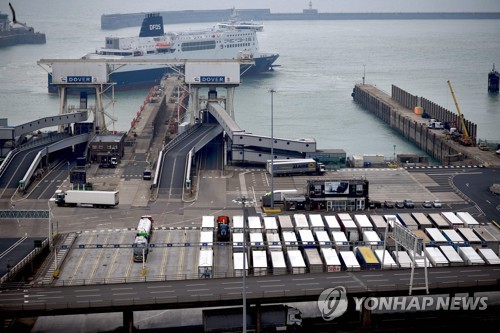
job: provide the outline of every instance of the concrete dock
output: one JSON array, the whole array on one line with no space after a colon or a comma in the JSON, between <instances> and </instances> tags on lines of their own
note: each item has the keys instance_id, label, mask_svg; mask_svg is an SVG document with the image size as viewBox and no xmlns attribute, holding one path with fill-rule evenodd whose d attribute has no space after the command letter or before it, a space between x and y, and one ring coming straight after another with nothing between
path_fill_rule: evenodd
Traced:
<instances>
[{"instance_id":1,"label":"concrete dock","mask_svg":"<svg viewBox=\"0 0 500 333\"><path fill-rule=\"evenodd\" d=\"M417 114L412 109L417 106L422 106L424 111L443 122L447 121L459 123L457 115L423 98L412 95L393 85L392 97L371 84L356 84L352 94L355 101L378 117L418 147L445 165L465 165L500 166L500 158L492 151L482 151L476 146L465 147L451 140L448 135L441 130L427 128L428 120ZM477 125L465 120L469 134L474 140L477 132Z\"/></svg>"}]
</instances>

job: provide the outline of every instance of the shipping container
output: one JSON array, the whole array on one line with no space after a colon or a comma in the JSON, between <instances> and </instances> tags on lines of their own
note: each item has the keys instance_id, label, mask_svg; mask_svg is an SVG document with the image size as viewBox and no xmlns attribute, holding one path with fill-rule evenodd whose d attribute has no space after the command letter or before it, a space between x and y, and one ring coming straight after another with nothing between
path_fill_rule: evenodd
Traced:
<instances>
[{"instance_id":1,"label":"shipping container","mask_svg":"<svg viewBox=\"0 0 500 333\"><path fill-rule=\"evenodd\" d=\"M428 215L429 218L435 227L439 229L449 229L450 227L450 225L448 223L440 214L436 213L432 213Z\"/></svg>"},{"instance_id":2,"label":"shipping container","mask_svg":"<svg viewBox=\"0 0 500 333\"><path fill-rule=\"evenodd\" d=\"M426 230L425 228L425 233L429 236L430 240L431 240L430 245L448 245L448 240L445 238L440 229L436 228L427 228Z\"/></svg>"},{"instance_id":3,"label":"shipping container","mask_svg":"<svg viewBox=\"0 0 500 333\"><path fill-rule=\"evenodd\" d=\"M332 231L331 233L332 237L332 241L334 245L338 252L339 251L345 250L346 251L350 249L350 245L343 231Z\"/></svg>"},{"instance_id":4,"label":"shipping container","mask_svg":"<svg viewBox=\"0 0 500 333\"><path fill-rule=\"evenodd\" d=\"M412 261L409 256L407 252L403 250L398 250L400 251L393 251L393 258L396 262L401 268L411 268L412 266Z\"/></svg>"},{"instance_id":5,"label":"shipping container","mask_svg":"<svg viewBox=\"0 0 500 333\"><path fill-rule=\"evenodd\" d=\"M373 226L369 219L367 215L357 214L355 216L354 214L354 219L355 223L358 228L359 233L362 234L364 230L365 231L371 231L373 230Z\"/></svg>"},{"instance_id":6,"label":"shipping container","mask_svg":"<svg viewBox=\"0 0 500 333\"><path fill-rule=\"evenodd\" d=\"M272 269L272 274L275 275L283 275L287 274L287 268L283 252L282 250L277 250L275 251L271 251L270 254Z\"/></svg>"},{"instance_id":7,"label":"shipping container","mask_svg":"<svg viewBox=\"0 0 500 333\"><path fill-rule=\"evenodd\" d=\"M319 214L309 214L309 220L310 230L317 231L325 230L325 226L321 215Z\"/></svg>"},{"instance_id":8,"label":"shipping container","mask_svg":"<svg viewBox=\"0 0 500 333\"><path fill-rule=\"evenodd\" d=\"M263 229L260 217L258 216L249 216L248 219L248 225L250 232L258 232L262 233L263 231Z\"/></svg>"},{"instance_id":9,"label":"shipping container","mask_svg":"<svg viewBox=\"0 0 500 333\"><path fill-rule=\"evenodd\" d=\"M233 261L234 275L235 277L239 277L243 276L244 273L247 277L249 268L248 263L248 256L242 252L237 252L233 253Z\"/></svg>"},{"instance_id":10,"label":"shipping container","mask_svg":"<svg viewBox=\"0 0 500 333\"><path fill-rule=\"evenodd\" d=\"M488 248L484 248L480 249L477 249L477 252L482 259L489 265L500 265L500 259L494 252L494 251Z\"/></svg>"},{"instance_id":11,"label":"shipping container","mask_svg":"<svg viewBox=\"0 0 500 333\"><path fill-rule=\"evenodd\" d=\"M299 246L295 232L289 231L284 231L286 232L282 232L283 241L285 245L286 248L290 249L294 249L294 250L298 249L298 244Z\"/></svg>"},{"instance_id":12,"label":"shipping container","mask_svg":"<svg viewBox=\"0 0 500 333\"><path fill-rule=\"evenodd\" d=\"M362 236L364 245L369 247L372 249L382 249L384 248L384 244L376 232L372 230L368 231L366 231L366 230L362 232Z\"/></svg>"},{"instance_id":13,"label":"shipping container","mask_svg":"<svg viewBox=\"0 0 500 333\"><path fill-rule=\"evenodd\" d=\"M345 234L348 240L352 242L356 242L359 241L359 233L356 225L352 219L350 218L349 214L345 214L341 213L343 214L338 214L339 218L339 223L341 227L341 229Z\"/></svg>"},{"instance_id":14,"label":"shipping container","mask_svg":"<svg viewBox=\"0 0 500 333\"><path fill-rule=\"evenodd\" d=\"M332 215L326 215L324 217L328 231L330 232L335 231L341 231L341 227L336 217Z\"/></svg>"},{"instance_id":15,"label":"shipping container","mask_svg":"<svg viewBox=\"0 0 500 333\"><path fill-rule=\"evenodd\" d=\"M365 246L360 246L362 247L356 247L355 249L356 257L362 269L371 270L380 269L381 265L379 261L373 252L370 248Z\"/></svg>"},{"instance_id":16,"label":"shipping container","mask_svg":"<svg viewBox=\"0 0 500 333\"><path fill-rule=\"evenodd\" d=\"M264 217L264 224L266 233L278 233L278 227L275 216L271 217L267 216L269 217Z\"/></svg>"},{"instance_id":17,"label":"shipping container","mask_svg":"<svg viewBox=\"0 0 500 333\"><path fill-rule=\"evenodd\" d=\"M200 250L198 264L198 274L199 278L210 278L212 277L213 267L213 250L211 249L202 249L204 250Z\"/></svg>"},{"instance_id":18,"label":"shipping container","mask_svg":"<svg viewBox=\"0 0 500 333\"><path fill-rule=\"evenodd\" d=\"M242 252L244 244L243 245L244 240L243 233L232 233L233 241L233 252Z\"/></svg>"},{"instance_id":19,"label":"shipping container","mask_svg":"<svg viewBox=\"0 0 500 333\"><path fill-rule=\"evenodd\" d=\"M464 222L464 227L469 228L476 228L480 226L479 222L469 213L467 212L457 212L456 214L459 219Z\"/></svg>"},{"instance_id":20,"label":"shipping container","mask_svg":"<svg viewBox=\"0 0 500 333\"><path fill-rule=\"evenodd\" d=\"M423 230L426 228L431 228L433 227L432 223L427 217L424 213L411 213L411 216L414 218L418 225L419 229Z\"/></svg>"},{"instance_id":21,"label":"shipping container","mask_svg":"<svg viewBox=\"0 0 500 333\"><path fill-rule=\"evenodd\" d=\"M476 249L482 247L481 239L477 235L472 229L466 227L464 228L457 228L456 230L459 235L463 238L466 243L465 245L470 246Z\"/></svg>"},{"instance_id":22,"label":"shipping container","mask_svg":"<svg viewBox=\"0 0 500 333\"><path fill-rule=\"evenodd\" d=\"M464 261L466 265L483 265L486 263L472 247L459 247L458 249L458 253L460 256Z\"/></svg>"},{"instance_id":23,"label":"shipping container","mask_svg":"<svg viewBox=\"0 0 500 333\"><path fill-rule=\"evenodd\" d=\"M445 256L449 262L450 267L451 266L462 266L464 265L464 261L460 256L453 246L449 245L446 245L438 247Z\"/></svg>"},{"instance_id":24,"label":"shipping container","mask_svg":"<svg viewBox=\"0 0 500 333\"><path fill-rule=\"evenodd\" d=\"M418 229L418 225L417 223L409 213L399 213L398 212L397 217L403 226L404 226L409 230L416 230Z\"/></svg>"},{"instance_id":25,"label":"shipping container","mask_svg":"<svg viewBox=\"0 0 500 333\"><path fill-rule=\"evenodd\" d=\"M298 234L300 239L301 245L304 248L308 248L315 247L317 246L315 241L311 230L298 230Z\"/></svg>"},{"instance_id":26,"label":"shipping container","mask_svg":"<svg viewBox=\"0 0 500 333\"><path fill-rule=\"evenodd\" d=\"M294 224L295 230L309 229L309 224L308 222L305 214L294 214L293 217Z\"/></svg>"},{"instance_id":27,"label":"shipping container","mask_svg":"<svg viewBox=\"0 0 500 333\"><path fill-rule=\"evenodd\" d=\"M233 233L242 233L244 230L244 225L243 216L238 215L233 217L233 221L232 230Z\"/></svg>"},{"instance_id":28,"label":"shipping container","mask_svg":"<svg viewBox=\"0 0 500 333\"><path fill-rule=\"evenodd\" d=\"M252 261L253 275L256 276L263 276L267 275L268 271L268 265L266 251L262 250L253 250L252 253Z\"/></svg>"},{"instance_id":29,"label":"shipping container","mask_svg":"<svg viewBox=\"0 0 500 333\"><path fill-rule=\"evenodd\" d=\"M314 233L317 244L321 247L331 247L334 245L333 244L329 236L327 231L321 230L323 231L315 231Z\"/></svg>"},{"instance_id":30,"label":"shipping container","mask_svg":"<svg viewBox=\"0 0 500 333\"><path fill-rule=\"evenodd\" d=\"M341 263L336 250L331 248L321 248L320 251L322 257L325 263L326 267L326 272L337 272L341 271Z\"/></svg>"},{"instance_id":31,"label":"shipping container","mask_svg":"<svg viewBox=\"0 0 500 333\"><path fill-rule=\"evenodd\" d=\"M339 259L341 263L343 270L350 271L359 271L361 268L359 263L356 258L355 254L351 251L339 251Z\"/></svg>"},{"instance_id":32,"label":"shipping container","mask_svg":"<svg viewBox=\"0 0 500 333\"><path fill-rule=\"evenodd\" d=\"M250 232L249 237L250 235L250 244L252 249L265 249L265 244L263 238L263 234L260 232Z\"/></svg>"},{"instance_id":33,"label":"shipping container","mask_svg":"<svg viewBox=\"0 0 500 333\"><path fill-rule=\"evenodd\" d=\"M287 262L289 267L292 274L302 274L306 273L306 265L302 255L300 251L298 250L287 250Z\"/></svg>"},{"instance_id":34,"label":"shipping container","mask_svg":"<svg viewBox=\"0 0 500 333\"><path fill-rule=\"evenodd\" d=\"M376 256L380 263L384 262L383 263L382 268L385 269L394 269L399 267L399 266L390 255L389 251L380 249L375 249L374 252ZM384 258L384 254L385 252L385 256Z\"/></svg>"},{"instance_id":35,"label":"shipping container","mask_svg":"<svg viewBox=\"0 0 500 333\"><path fill-rule=\"evenodd\" d=\"M372 222L373 228L373 230L380 234L382 238L385 233L386 227L387 227L387 223L382 215L370 215L370 218Z\"/></svg>"},{"instance_id":36,"label":"shipping container","mask_svg":"<svg viewBox=\"0 0 500 333\"><path fill-rule=\"evenodd\" d=\"M281 232L289 231L293 231L294 229L294 227L292 223L291 217L287 215L279 215L278 218Z\"/></svg>"},{"instance_id":37,"label":"shipping container","mask_svg":"<svg viewBox=\"0 0 500 333\"><path fill-rule=\"evenodd\" d=\"M214 236L213 231L201 231L200 234L200 247L203 248L207 248L209 249L213 247L213 240Z\"/></svg>"},{"instance_id":38,"label":"shipping container","mask_svg":"<svg viewBox=\"0 0 500 333\"><path fill-rule=\"evenodd\" d=\"M434 267L445 267L449 266L449 262L444 254L440 251L438 247L429 247L424 249L424 251L426 255L428 260L432 265Z\"/></svg>"},{"instance_id":39,"label":"shipping container","mask_svg":"<svg viewBox=\"0 0 500 333\"><path fill-rule=\"evenodd\" d=\"M202 225L201 230L204 231L211 231L213 232L215 228L215 216L202 216Z\"/></svg>"},{"instance_id":40,"label":"shipping container","mask_svg":"<svg viewBox=\"0 0 500 333\"><path fill-rule=\"evenodd\" d=\"M466 245L464 239L458 234L456 230L452 229L445 229L447 230L442 230L442 233L445 238L450 242L452 242L454 246L464 246Z\"/></svg>"},{"instance_id":41,"label":"shipping container","mask_svg":"<svg viewBox=\"0 0 500 333\"><path fill-rule=\"evenodd\" d=\"M323 272L324 270L323 262L321 258L317 248L308 248L303 250L304 258L306 263L308 267L308 271L311 273L316 273Z\"/></svg>"},{"instance_id":42,"label":"shipping container","mask_svg":"<svg viewBox=\"0 0 500 333\"><path fill-rule=\"evenodd\" d=\"M269 250L272 251L282 251L282 243L281 241L278 233L267 233L266 235L267 245Z\"/></svg>"},{"instance_id":43,"label":"shipping container","mask_svg":"<svg viewBox=\"0 0 500 333\"><path fill-rule=\"evenodd\" d=\"M459 218L452 212L440 212L441 216L446 220L450 227L450 228L455 229L459 227L464 227L464 222Z\"/></svg>"}]
</instances>

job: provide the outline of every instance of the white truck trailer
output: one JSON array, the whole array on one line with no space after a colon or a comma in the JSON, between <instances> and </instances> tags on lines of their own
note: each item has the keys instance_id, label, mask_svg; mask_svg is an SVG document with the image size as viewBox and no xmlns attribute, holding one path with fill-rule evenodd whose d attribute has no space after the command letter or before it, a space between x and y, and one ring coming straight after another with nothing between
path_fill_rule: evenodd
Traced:
<instances>
[{"instance_id":1,"label":"white truck trailer","mask_svg":"<svg viewBox=\"0 0 500 333\"><path fill-rule=\"evenodd\" d=\"M438 213L431 213L427 215L431 221L436 228L441 229L448 229L451 227L450 226L446 219Z\"/></svg>"},{"instance_id":2,"label":"white truck trailer","mask_svg":"<svg viewBox=\"0 0 500 333\"><path fill-rule=\"evenodd\" d=\"M328 235L327 231L321 230L319 231L315 231L314 233L317 244L321 247L332 247L332 242Z\"/></svg>"},{"instance_id":3,"label":"white truck trailer","mask_svg":"<svg viewBox=\"0 0 500 333\"><path fill-rule=\"evenodd\" d=\"M341 263L344 270L349 271L357 271L361 270L360 264L356 258L355 254L351 251L339 251L339 258Z\"/></svg>"},{"instance_id":4,"label":"white truck trailer","mask_svg":"<svg viewBox=\"0 0 500 333\"><path fill-rule=\"evenodd\" d=\"M211 249L202 249L199 254L198 267L198 274L199 278L210 278L212 277L213 267L213 250Z\"/></svg>"},{"instance_id":5,"label":"white truck trailer","mask_svg":"<svg viewBox=\"0 0 500 333\"><path fill-rule=\"evenodd\" d=\"M309 230L309 225L305 214L294 214L293 217L295 230L301 230L305 229Z\"/></svg>"},{"instance_id":6,"label":"white truck trailer","mask_svg":"<svg viewBox=\"0 0 500 333\"><path fill-rule=\"evenodd\" d=\"M308 248L315 247L317 246L311 230L298 230L298 232L302 248Z\"/></svg>"},{"instance_id":7,"label":"white truck trailer","mask_svg":"<svg viewBox=\"0 0 500 333\"><path fill-rule=\"evenodd\" d=\"M473 230L474 229L466 228L457 228L456 230L461 237L463 238L467 245L472 247L476 249L482 247L481 239L479 237Z\"/></svg>"},{"instance_id":8,"label":"white truck trailer","mask_svg":"<svg viewBox=\"0 0 500 333\"><path fill-rule=\"evenodd\" d=\"M462 266L466 263L464 261L458 253L454 248L453 246L449 245L442 245L444 246L439 246L439 248L443 254L444 254L448 261L450 266Z\"/></svg>"},{"instance_id":9,"label":"white truck trailer","mask_svg":"<svg viewBox=\"0 0 500 333\"><path fill-rule=\"evenodd\" d=\"M448 241L453 243L453 245L458 246L462 246L466 245L465 242L465 240L459 235L455 229L445 229L447 230L442 230L442 233L443 235Z\"/></svg>"},{"instance_id":10,"label":"white truck trailer","mask_svg":"<svg viewBox=\"0 0 500 333\"><path fill-rule=\"evenodd\" d=\"M337 250L338 251L345 251L349 250L350 246L349 242L344 232L340 231L332 231L331 233L334 246Z\"/></svg>"},{"instance_id":11,"label":"white truck trailer","mask_svg":"<svg viewBox=\"0 0 500 333\"><path fill-rule=\"evenodd\" d=\"M233 241L233 252L241 252L243 251L244 243L243 245L244 240L244 236L243 233L232 233Z\"/></svg>"},{"instance_id":12,"label":"white truck trailer","mask_svg":"<svg viewBox=\"0 0 500 333\"><path fill-rule=\"evenodd\" d=\"M267 332L272 331L293 331L302 326L301 312L295 308L289 306L276 304L278 305L262 305L260 308L260 316L257 316L255 307L252 307L247 310L246 329L253 331L259 326L262 330ZM234 307L230 308L210 309L202 311L203 323L203 328L205 333L242 331L243 315L243 311L242 307ZM256 324L256 318L260 317L260 326Z\"/></svg>"},{"instance_id":13,"label":"white truck trailer","mask_svg":"<svg viewBox=\"0 0 500 333\"><path fill-rule=\"evenodd\" d=\"M384 248L384 244L376 232L372 230L366 230L362 232L362 236L364 244L364 245L369 247L372 249L382 249Z\"/></svg>"},{"instance_id":14,"label":"white truck trailer","mask_svg":"<svg viewBox=\"0 0 500 333\"><path fill-rule=\"evenodd\" d=\"M438 247L426 247L424 251L427 258L429 260L433 267L444 267L449 266L449 262L444 254L440 251Z\"/></svg>"},{"instance_id":15,"label":"white truck trailer","mask_svg":"<svg viewBox=\"0 0 500 333\"><path fill-rule=\"evenodd\" d=\"M265 249L265 244L263 240L263 234L260 232L252 232L249 234L250 238L250 245L252 249Z\"/></svg>"},{"instance_id":16,"label":"white truck trailer","mask_svg":"<svg viewBox=\"0 0 500 333\"><path fill-rule=\"evenodd\" d=\"M202 223L201 230L204 231L211 231L213 232L215 228L215 216L202 216Z\"/></svg>"},{"instance_id":17,"label":"white truck trailer","mask_svg":"<svg viewBox=\"0 0 500 333\"><path fill-rule=\"evenodd\" d=\"M246 277L247 276L248 276L249 265L248 264L248 255L247 255L242 252L234 252L233 255L233 260L234 276L237 277L242 277L244 273Z\"/></svg>"},{"instance_id":18,"label":"white truck trailer","mask_svg":"<svg viewBox=\"0 0 500 333\"><path fill-rule=\"evenodd\" d=\"M322 257L325 263L327 272L340 272L341 270L341 263L336 250L331 248L321 248L320 251Z\"/></svg>"},{"instance_id":19,"label":"white truck trailer","mask_svg":"<svg viewBox=\"0 0 500 333\"><path fill-rule=\"evenodd\" d=\"M500 259L494 252L494 251L488 248L481 248L477 249L477 252L482 259L489 265L500 265Z\"/></svg>"},{"instance_id":20,"label":"white truck trailer","mask_svg":"<svg viewBox=\"0 0 500 333\"><path fill-rule=\"evenodd\" d=\"M336 217L332 215L325 215L324 217L328 231L332 232L333 231L341 231L341 227Z\"/></svg>"},{"instance_id":21,"label":"white truck trailer","mask_svg":"<svg viewBox=\"0 0 500 333\"><path fill-rule=\"evenodd\" d=\"M253 250L252 253L252 259L253 275L256 276L263 276L267 275L268 271L268 267L266 251L264 250Z\"/></svg>"},{"instance_id":22,"label":"white truck trailer","mask_svg":"<svg viewBox=\"0 0 500 333\"><path fill-rule=\"evenodd\" d=\"M411 268L412 266L412 261L407 252L403 250L398 250L400 251L394 251L392 252L394 260L395 260L398 265L402 268Z\"/></svg>"},{"instance_id":23,"label":"white truck trailer","mask_svg":"<svg viewBox=\"0 0 500 333\"><path fill-rule=\"evenodd\" d=\"M213 246L213 240L214 236L213 231L201 231L200 234L200 248L204 249L211 249Z\"/></svg>"},{"instance_id":24,"label":"white truck trailer","mask_svg":"<svg viewBox=\"0 0 500 333\"><path fill-rule=\"evenodd\" d=\"M293 231L294 229L294 227L290 216L288 215L279 215L278 218L281 232L289 231Z\"/></svg>"},{"instance_id":25,"label":"white truck trailer","mask_svg":"<svg viewBox=\"0 0 500 333\"><path fill-rule=\"evenodd\" d=\"M282 232L283 241L284 243L286 248L289 249L295 250L298 249L298 243L297 238L295 233L291 231L286 231Z\"/></svg>"},{"instance_id":26,"label":"white truck trailer","mask_svg":"<svg viewBox=\"0 0 500 333\"><path fill-rule=\"evenodd\" d=\"M314 231L318 231L325 230L325 228L323 220L321 215L319 214L309 214L309 223L310 229Z\"/></svg>"},{"instance_id":27,"label":"white truck trailer","mask_svg":"<svg viewBox=\"0 0 500 333\"><path fill-rule=\"evenodd\" d=\"M280 250L278 251L271 251L269 252L271 261L272 273L274 275L283 275L287 274L287 267L283 252L284 251Z\"/></svg>"},{"instance_id":28,"label":"white truck trailer","mask_svg":"<svg viewBox=\"0 0 500 333\"><path fill-rule=\"evenodd\" d=\"M83 191L73 190L63 191L57 190L55 198L55 202L59 207L64 206L69 206L74 207L78 205L87 206L85 205L101 208L105 208L117 206L119 203L119 191Z\"/></svg>"},{"instance_id":29,"label":"white truck trailer","mask_svg":"<svg viewBox=\"0 0 500 333\"><path fill-rule=\"evenodd\" d=\"M231 229L232 229L232 233L242 233L244 230L244 225L243 216L239 215L237 215L233 217L233 223Z\"/></svg>"},{"instance_id":30,"label":"white truck trailer","mask_svg":"<svg viewBox=\"0 0 500 333\"><path fill-rule=\"evenodd\" d=\"M432 223L427 217L424 213L411 213L411 215L416 221L418 225L419 229L423 230L426 228L431 228L433 227Z\"/></svg>"},{"instance_id":31,"label":"white truck trailer","mask_svg":"<svg viewBox=\"0 0 500 333\"><path fill-rule=\"evenodd\" d=\"M466 212L457 212L456 214L459 219L463 221L465 227L468 228L475 228L480 227L480 224L479 223L470 213Z\"/></svg>"},{"instance_id":32,"label":"white truck trailer","mask_svg":"<svg viewBox=\"0 0 500 333\"><path fill-rule=\"evenodd\" d=\"M268 217L264 217L264 225L266 233L278 233L278 225L276 221L276 217L272 216L266 216Z\"/></svg>"},{"instance_id":33,"label":"white truck trailer","mask_svg":"<svg viewBox=\"0 0 500 333\"><path fill-rule=\"evenodd\" d=\"M287 262L292 274L302 274L306 273L306 265L302 255L300 251L298 250L287 250Z\"/></svg>"},{"instance_id":34,"label":"white truck trailer","mask_svg":"<svg viewBox=\"0 0 500 333\"><path fill-rule=\"evenodd\" d=\"M360 214L356 214L355 216L354 214L354 221L356 225L358 228L359 233L362 234L364 230L365 231L371 231L373 230L373 226L369 219L367 215Z\"/></svg>"},{"instance_id":35,"label":"white truck trailer","mask_svg":"<svg viewBox=\"0 0 500 333\"><path fill-rule=\"evenodd\" d=\"M431 241L431 245L444 245L448 244L448 241L443 234L442 234L440 229L436 228L428 228L424 230L426 231L425 232L429 237Z\"/></svg>"},{"instance_id":36,"label":"white truck trailer","mask_svg":"<svg viewBox=\"0 0 500 333\"><path fill-rule=\"evenodd\" d=\"M377 232L380 235L384 235L386 229L387 223L382 215L370 215L370 218L372 222L373 228L373 230Z\"/></svg>"},{"instance_id":37,"label":"white truck trailer","mask_svg":"<svg viewBox=\"0 0 500 333\"><path fill-rule=\"evenodd\" d=\"M324 174L325 170L324 164L318 162L313 159L277 159L273 161L269 160L266 163L266 169L269 174L274 174L274 176L282 176L305 175L320 175Z\"/></svg>"},{"instance_id":38,"label":"white truck trailer","mask_svg":"<svg viewBox=\"0 0 500 333\"><path fill-rule=\"evenodd\" d=\"M379 249L375 249L374 252L380 263L382 263L382 258L384 261L381 268L386 269L392 269L400 267L398 265L391 256L389 252L390 251ZM384 253L385 251L385 255L384 257Z\"/></svg>"},{"instance_id":39,"label":"white truck trailer","mask_svg":"<svg viewBox=\"0 0 500 333\"><path fill-rule=\"evenodd\" d=\"M270 252L271 251L281 251L282 249L282 243L280 239L280 237L278 233L266 233L266 236L267 246Z\"/></svg>"},{"instance_id":40,"label":"white truck trailer","mask_svg":"<svg viewBox=\"0 0 500 333\"><path fill-rule=\"evenodd\" d=\"M450 228L455 229L460 227L464 227L464 222L456 215L452 212L440 212L441 216L446 220L450 227Z\"/></svg>"},{"instance_id":41,"label":"white truck trailer","mask_svg":"<svg viewBox=\"0 0 500 333\"><path fill-rule=\"evenodd\" d=\"M261 221L259 216L249 216L248 219L248 228L250 232L263 232L262 222Z\"/></svg>"},{"instance_id":42,"label":"white truck trailer","mask_svg":"<svg viewBox=\"0 0 500 333\"><path fill-rule=\"evenodd\" d=\"M464 261L466 265L483 265L486 263L472 247L459 247L458 249L458 253L460 256Z\"/></svg>"},{"instance_id":43,"label":"white truck trailer","mask_svg":"<svg viewBox=\"0 0 500 333\"><path fill-rule=\"evenodd\" d=\"M316 273L323 272L324 270L323 262L317 249L315 248L308 248L303 250L304 256L305 261L309 269L310 274L311 273Z\"/></svg>"},{"instance_id":44,"label":"white truck trailer","mask_svg":"<svg viewBox=\"0 0 500 333\"><path fill-rule=\"evenodd\" d=\"M341 213L342 214L338 214L340 221L341 230L344 232L347 238L350 242L355 242L359 241L359 232L357 227L353 220L351 218L349 214Z\"/></svg>"}]
</instances>

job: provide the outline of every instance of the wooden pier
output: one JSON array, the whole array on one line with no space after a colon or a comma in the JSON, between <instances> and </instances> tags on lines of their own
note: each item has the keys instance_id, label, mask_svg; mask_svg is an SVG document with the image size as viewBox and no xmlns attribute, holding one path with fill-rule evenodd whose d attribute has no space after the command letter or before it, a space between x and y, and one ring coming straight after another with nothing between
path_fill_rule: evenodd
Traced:
<instances>
[{"instance_id":1,"label":"wooden pier","mask_svg":"<svg viewBox=\"0 0 500 333\"><path fill-rule=\"evenodd\" d=\"M444 165L482 165L500 166L500 159L495 155L495 151L482 151L475 146L467 147L451 140L449 135L442 130L428 128L428 121L415 111L415 107L428 114L432 118L437 119L442 122L447 122L461 131L461 126L458 115L422 97L412 95L393 85L391 96L372 85L364 84L356 84L352 94L355 101L384 121L393 129ZM471 138L476 144L477 125L465 119L465 125Z\"/></svg>"}]
</instances>

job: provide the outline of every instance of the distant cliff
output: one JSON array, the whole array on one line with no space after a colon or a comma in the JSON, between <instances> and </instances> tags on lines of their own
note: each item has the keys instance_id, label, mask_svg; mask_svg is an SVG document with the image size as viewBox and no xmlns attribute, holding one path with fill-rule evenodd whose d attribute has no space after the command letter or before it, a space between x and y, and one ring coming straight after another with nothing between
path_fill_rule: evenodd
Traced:
<instances>
[{"instance_id":1,"label":"distant cliff","mask_svg":"<svg viewBox=\"0 0 500 333\"><path fill-rule=\"evenodd\" d=\"M442 12L440 13L422 12L408 13L410 12L390 13L319 13L314 10L306 10L302 13L271 13L270 9L242 9L237 11L241 20L269 21L288 20L404 20L415 19L419 20L438 19L500 19L500 12ZM166 25L170 24L185 23L217 22L228 20L232 12L231 8L223 10L197 10L175 11L166 11L160 12ZM131 13L127 14L109 14L101 16L101 29L116 29L141 25L143 18L146 13Z\"/></svg>"}]
</instances>

